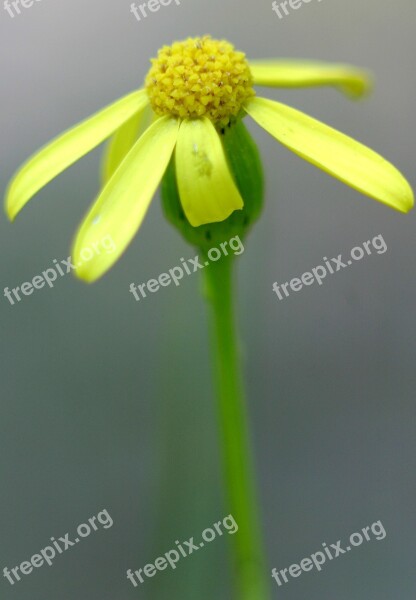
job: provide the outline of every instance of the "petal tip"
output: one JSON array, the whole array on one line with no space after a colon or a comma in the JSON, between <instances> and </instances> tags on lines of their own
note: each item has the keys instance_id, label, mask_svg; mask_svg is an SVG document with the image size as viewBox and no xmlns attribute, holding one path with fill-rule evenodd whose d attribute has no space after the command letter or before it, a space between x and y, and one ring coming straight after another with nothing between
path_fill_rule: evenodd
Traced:
<instances>
[{"instance_id":1,"label":"petal tip","mask_svg":"<svg viewBox=\"0 0 416 600\"><path fill-rule=\"evenodd\" d=\"M5 213L9 221L12 223L15 221L16 215L10 208L6 203L5 208Z\"/></svg>"},{"instance_id":2,"label":"petal tip","mask_svg":"<svg viewBox=\"0 0 416 600\"><path fill-rule=\"evenodd\" d=\"M9 221L12 223L14 222L17 216L20 211L12 208L9 203L6 203L5 206L5 212Z\"/></svg>"},{"instance_id":3,"label":"petal tip","mask_svg":"<svg viewBox=\"0 0 416 600\"><path fill-rule=\"evenodd\" d=\"M10 182L8 186L5 194L4 207L5 212L10 222L13 222L19 211L16 209L17 203L15 199L13 199L12 190L12 182Z\"/></svg>"},{"instance_id":4,"label":"petal tip","mask_svg":"<svg viewBox=\"0 0 416 600\"><path fill-rule=\"evenodd\" d=\"M75 277L84 283L89 284L93 283L100 278L103 273L99 272L95 269L91 268L91 263L89 267L86 263L84 264L80 264L74 269L73 273Z\"/></svg>"},{"instance_id":5,"label":"petal tip","mask_svg":"<svg viewBox=\"0 0 416 600\"><path fill-rule=\"evenodd\" d=\"M369 97L373 91L375 84L375 80L373 75L370 71L358 71L355 81L351 81L350 83L340 87L345 94L353 100L357 100Z\"/></svg>"},{"instance_id":6,"label":"petal tip","mask_svg":"<svg viewBox=\"0 0 416 600\"><path fill-rule=\"evenodd\" d=\"M401 201L397 203L397 208L403 213L408 213L413 209L414 205L414 194L413 189L407 179L406 180L402 174L401 175L404 186L404 192L403 190Z\"/></svg>"},{"instance_id":7,"label":"petal tip","mask_svg":"<svg viewBox=\"0 0 416 600\"><path fill-rule=\"evenodd\" d=\"M404 210L402 211L405 213L407 213L411 211L414 207L414 199L413 192L410 198L406 201Z\"/></svg>"}]
</instances>

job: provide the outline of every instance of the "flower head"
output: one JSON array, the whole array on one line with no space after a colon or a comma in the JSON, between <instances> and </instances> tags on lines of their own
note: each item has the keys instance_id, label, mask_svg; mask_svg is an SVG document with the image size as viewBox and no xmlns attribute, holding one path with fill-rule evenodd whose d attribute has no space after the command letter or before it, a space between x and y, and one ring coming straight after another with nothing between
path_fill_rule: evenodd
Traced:
<instances>
[{"instance_id":1,"label":"flower head","mask_svg":"<svg viewBox=\"0 0 416 600\"><path fill-rule=\"evenodd\" d=\"M244 102L254 95L252 75L244 53L236 51L232 45L225 41L216 41L207 36L201 39L196 38L174 43L171 47L165 46L160 50L156 59L152 59L152 65L145 82L151 105L155 113L160 116L167 115L183 119L193 119L206 117L217 126L225 127L242 113Z\"/></svg>"},{"instance_id":2,"label":"flower head","mask_svg":"<svg viewBox=\"0 0 416 600\"><path fill-rule=\"evenodd\" d=\"M76 270L77 275L91 282L106 272L122 254L141 225L156 190L174 154L177 186L183 211L189 224L194 227L223 221L244 205L243 196L230 170L222 138L225 129L230 130L247 115L288 148L306 160L366 195L402 212L410 210L414 202L412 189L401 173L390 163L360 143L297 110L278 102L256 96L252 85L291 87L334 86L351 97L359 97L368 89L369 81L366 73L356 68L341 64L329 64L313 61L249 61L229 43L206 37L192 38L163 47L152 63L143 88L127 95L55 139L36 154L17 172L9 186L6 199L6 211L12 220L30 198L57 175L106 139L111 137L104 163L103 188L78 230L73 249L75 263L85 247L92 247L108 235L114 240L116 249L112 254L99 254Z\"/></svg>"}]
</instances>

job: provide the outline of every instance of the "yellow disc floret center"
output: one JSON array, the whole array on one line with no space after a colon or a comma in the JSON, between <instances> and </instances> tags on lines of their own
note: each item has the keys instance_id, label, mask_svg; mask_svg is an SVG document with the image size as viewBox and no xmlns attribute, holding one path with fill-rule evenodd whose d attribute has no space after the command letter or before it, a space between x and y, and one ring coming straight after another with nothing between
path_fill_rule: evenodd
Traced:
<instances>
[{"instance_id":1,"label":"yellow disc floret center","mask_svg":"<svg viewBox=\"0 0 416 600\"><path fill-rule=\"evenodd\" d=\"M170 115L184 119L189 118L208 117L217 127L224 127L241 113L243 103L254 94L249 66L244 53L236 51L232 44L206 36L201 38L190 38L181 42L176 42L171 46L165 46L159 50L157 58L151 60L152 66L146 78L146 87L153 110L159 115Z\"/></svg>"}]
</instances>

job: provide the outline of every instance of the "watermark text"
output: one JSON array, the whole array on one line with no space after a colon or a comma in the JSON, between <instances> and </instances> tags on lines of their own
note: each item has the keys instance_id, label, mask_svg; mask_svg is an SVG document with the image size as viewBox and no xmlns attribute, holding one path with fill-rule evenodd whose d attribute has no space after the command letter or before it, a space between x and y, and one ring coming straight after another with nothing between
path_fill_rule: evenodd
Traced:
<instances>
[{"instance_id":1,"label":"watermark text","mask_svg":"<svg viewBox=\"0 0 416 600\"><path fill-rule=\"evenodd\" d=\"M384 527L380 520L371 525L363 528L360 532L356 532L351 535L347 546L343 547L340 540L328 546L325 542L322 545L322 550L316 552L304 558L299 563L293 563L290 567L279 570L275 568L272 569L271 575L279 587L289 582L289 577L296 578L304 573L314 569L321 571L324 564L342 555L363 544L364 540L368 542L375 538L378 541L384 539L387 535Z\"/></svg>"},{"instance_id":2,"label":"watermark text","mask_svg":"<svg viewBox=\"0 0 416 600\"><path fill-rule=\"evenodd\" d=\"M332 275L352 265L354 260L356 262L367 256L371 255L373 250L378 254L384 254L387 250L387 246L382 235L380 234L372 239L364 242L362 246L357 246L352 249L350 253L350 257L344 259L342 254L330 259L323 257L324 265L319 265L304 273L300 277L296 277L287 282L280 284L274 282L272 288L279 300L289 297L290 291L298 292L305 286L309 286L316 282L321 286L327 275Z\"/></svg>"}]
</instances>

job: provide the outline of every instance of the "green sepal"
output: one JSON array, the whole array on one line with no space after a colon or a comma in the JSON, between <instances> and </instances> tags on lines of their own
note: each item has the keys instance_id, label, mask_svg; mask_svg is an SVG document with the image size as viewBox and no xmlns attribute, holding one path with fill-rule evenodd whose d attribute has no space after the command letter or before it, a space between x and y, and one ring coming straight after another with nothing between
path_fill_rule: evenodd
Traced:
<instances>
[{"instance_id":1,"label":"green sepal","mask_svg":"<svg viewBox=\"0 0 416 600\"><path fill-rule=\"evenodd\" d=\"M244 209L235 211L224 221L194 227L188 222L181 205L176 179L175 156L173 155L162 181L162 204L165 215L169 222L177 228L188 242L203 250L207 250L217 244L236 236L244 237L261 213L263 203L264 189L263 169L260 156L256 145L241 119L220 131L219 132L230 169L244 202Z\"/></svg>"}]
</instances>

